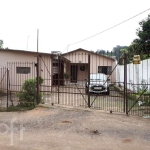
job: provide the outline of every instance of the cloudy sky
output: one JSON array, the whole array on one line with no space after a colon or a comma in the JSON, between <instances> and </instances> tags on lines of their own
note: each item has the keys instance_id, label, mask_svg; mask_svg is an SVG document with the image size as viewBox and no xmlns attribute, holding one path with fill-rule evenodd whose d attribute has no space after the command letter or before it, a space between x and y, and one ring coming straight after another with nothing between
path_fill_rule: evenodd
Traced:
<instances>
[{"instance_id":1,"label":"cloudy sky","mask_svg":"<svg viewBox=\"0 0 150 150\"><path fill-rule=\"evenodd\" d=\"M32 51L36 51L37 47L37 29L39 29L39 51L42 52L60 51L64 52L77 49L78 48L83 48L87 50L91 50L95 51L98 49L103 49L111 51L116 45L129 45L136 36L136 30L139 26L139 22L144 19L150 14L150 10L119 26L96 36L78 44L70 45L68 49L64 49L70 44L75 43L98 33L140 13L150 8L150 0L0 0L0 37L4 42L4 47L7 47L11 49L27 50Z\"/></svg>"}]
</instances>

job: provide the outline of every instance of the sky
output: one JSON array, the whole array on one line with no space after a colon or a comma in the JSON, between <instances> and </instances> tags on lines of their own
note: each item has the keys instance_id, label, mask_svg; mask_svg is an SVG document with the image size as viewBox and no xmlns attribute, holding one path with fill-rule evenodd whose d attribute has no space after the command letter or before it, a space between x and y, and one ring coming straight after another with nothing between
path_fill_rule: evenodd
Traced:
<instances>
[{"instance_id":1,"label":"sky","mask_svg":"<svg viewBox=\"0 0 150 150\"><path fill-rule=\"evenodd\" d=\"M73 44L79 41L87 38L111 27L140 13L150 8L150 0L0 0L0 37L4 42L3 48L5 48L32 51L37 51L37 29L39 29L39 52L51 53L51 51L61 51L62 53L80 48L95 51L99 49L102 49L110 51L117 45L125 46L129 46L134 39L137 38L136 34L136 30L139 26L139 22L144 19L150 14L150 10L108 31L89 39L79 43Z\"/></svg>"}]
</instances>

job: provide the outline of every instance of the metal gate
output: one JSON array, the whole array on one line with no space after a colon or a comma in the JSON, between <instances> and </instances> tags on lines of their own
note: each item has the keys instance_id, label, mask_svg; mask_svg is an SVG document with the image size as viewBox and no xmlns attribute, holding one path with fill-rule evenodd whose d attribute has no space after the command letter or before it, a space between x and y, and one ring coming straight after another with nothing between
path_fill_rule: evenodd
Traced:
<instances>
[{"instance_id":1,"label":"metal gate","mask_svg":"<svg viewBox=\"0 0 150 150\"><path fill-rule=\"evenodd\" d=\"M82 107L88 107L92 109L106 110L112 112L119 112L123 113L143 116L147 114L148 115L150 114L149 95L146 88L150 88L148 83L142 83L137 86L142 86L143 90L138 93L129 87L131 84L129 80L131 73L131 69L127 63L128 56L126 53L121 55L119 61L117 61L111 56L106 56L97 54L92 52L88 53L87 51L81 51L76 51L72 53L68 53L61 55L56 58L51 60L52 65L48 67L46 62L43 66L49 75L49 79L50 85L41 85L46 86L50 90L40 91L45 93L45 102L47 103L63 105ZM109 92L106 91L98 93L90 91L90 81L91 83L90 74L105 74L106 78L106 82L108 82L109 88ZM123 68L121 74L119 74L118 69L120 66ZM124 80L118 80L117 76L119 76ZM140 102L144 104L146 102L147 105L139 105ZM95 88L100 88L97 84ZM144 96L145 100L141 100ZM131 85L135 87L135 84ZM121 65L119 65L121 61ZM133 69L134 75L135 73ZM55 84L51 83L55 82Z\"/></svg>"},{"instance_id":2,"label":"metal gate","mask_svg":"<svg viewBox=\"0 0 150 150\"><path fill-rule=\"evenodd\" d=\"M8 81L9 70L5 67L1 67L0 70L0 106L1 108L5 108L8 107L8 88L9 88L7 83Z\"/></svg>"},{"instance_id":3,"label":"metal gate","mask_svg":"<svg viewBox=\"0 0 150 150\"><path fill-rule=\"evenodd\" d=\"M49 79L50 85L43 84L42 87L47 87L47 90L40 90L45 93L45 102L47 103L63 105L83 107L87 107L95 109L106 110L113 112L127 112L126 101L126 85L124 81L120 83L116 81L116 68L118 64L114 58L101 55L92 52L88 53L83 51L78 51L80 52L69 53L61 55L56 59L55 58L51 60L51 66L48 66L48 63L45 63L44 58L42 61L44 70L43 72L45 75L45 70L49 75ZM109 93L104 92L96 93L87 91L90 87L88 85L90 85L90 74L103 74L106 76L106 80L109 86ZM119 91L118 85L124 84L124 89ZM120 59L124 59L123 55ZM123 79L126 80L126 75ZM55 81L55 84L52 83ZM87 85L86 84L87 81Z\"/></svg>"}]
</instances>

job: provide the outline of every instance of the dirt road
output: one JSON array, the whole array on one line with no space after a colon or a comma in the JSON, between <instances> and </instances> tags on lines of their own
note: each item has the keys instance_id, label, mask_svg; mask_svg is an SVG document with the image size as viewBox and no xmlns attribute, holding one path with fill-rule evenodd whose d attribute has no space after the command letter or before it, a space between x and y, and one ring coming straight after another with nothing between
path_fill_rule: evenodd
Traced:
<instances>
[{"instance_id":1,"label":"dirt road","mask_svg":"<svg viewBox=\"0 0 150 150\"><path fill-rule=\"evenodd\" d=\"M59 107L53 108L55 107L47 108L38 107L35 109L30 111L18 112L4 112L0 113L0 150L150 150L150 119L146 119L139 117L132 116L128 117L123 114L111 114L104 112L93 110L85 110L81 109L67 108L63 109ZM13 125L16 130L11 131L10 128ZM21 127L22 124L24 128ZM23 130L25 127L25 131Z\"/></svg>"}]
</instances>

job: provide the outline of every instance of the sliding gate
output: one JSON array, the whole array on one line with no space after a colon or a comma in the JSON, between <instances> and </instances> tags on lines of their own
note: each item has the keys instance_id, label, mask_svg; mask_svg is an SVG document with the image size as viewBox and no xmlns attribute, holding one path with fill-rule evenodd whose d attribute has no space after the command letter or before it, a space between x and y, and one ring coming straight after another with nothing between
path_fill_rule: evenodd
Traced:
<instances>
[{"instance_id":1,"label":"sliding gate","mask_svg":"<svg viewBox=\"0 0 150 150\"><path fill-rule=\"evenodd\" d=\"M127 112L126 109L127 109L126 104L126 85L124 81L120 82L116 81L116 78L117 74L116 69L118 64L115 59L110 56L109 57L101 55L94 53L88 53L84 51L81 50L73 53L69 53L62 55L58 57L57 65L55 66L59 66L57 70L58 74L57 79L55 79L51 78L52 82L54 81L52 80L57 80L58 85L52 85L51 90L51 91L46 97L45 95L46 103L50 103L53 105L57 104L62 105L64 105L82 107L102 110L106 110L112 112ZM88 86L89 84L90 78L90 74L98 74L100 73L105 74L107 79L110 81L107 81L109 86L109 93L102 93L96 94L98 93L87 92L86 82L88 82ZM60 74L62 74L62 69L64 78L60 78ZM124 59L124 56L122 56L121 59ZM124 80L126 80L126 76L125 75ZM118 87L121 85L123 88ZM103 83L104 85L107 83ZM55 62L56 63L56 59Z\"/></svg>"}]
</instances>

